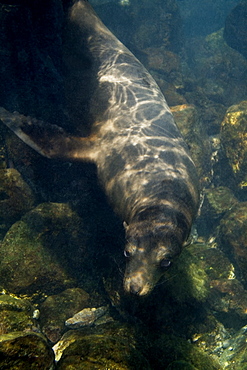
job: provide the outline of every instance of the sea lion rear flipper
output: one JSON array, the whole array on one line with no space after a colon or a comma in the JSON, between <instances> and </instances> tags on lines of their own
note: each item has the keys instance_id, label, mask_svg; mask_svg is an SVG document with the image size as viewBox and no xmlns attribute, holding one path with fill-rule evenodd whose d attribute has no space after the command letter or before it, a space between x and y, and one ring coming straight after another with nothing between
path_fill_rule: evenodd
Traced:
<instances>
[{"instance_id":1,"label":"sea lion rear flipper","mask_svg":"<svg viewBox=\"0 0 247 370\"><path fill-rule=\"evenodd\" d=\"M71 160L84 160L93 161L92 154L93 141L88 138L84 138L69 136L61 127L47 123L37 119L22 115L17 112L12 113L1 107L0 110L0 120L18 136L22 140L28 145L42 155L49 158L61 158Z\"/></svg>"}]
</instances>

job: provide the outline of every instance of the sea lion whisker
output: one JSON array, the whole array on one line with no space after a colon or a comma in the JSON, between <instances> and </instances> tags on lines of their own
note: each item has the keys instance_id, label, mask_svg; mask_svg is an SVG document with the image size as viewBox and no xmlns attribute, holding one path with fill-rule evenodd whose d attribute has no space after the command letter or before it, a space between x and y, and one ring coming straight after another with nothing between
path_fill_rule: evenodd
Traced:
<instances>
[{"instance_id":1,"label":"sea lion whisker","mask_svg":"<svg viewBox=\"0 0 247 370\"><path fill-rule=\"evenodd\" d=\"M168 277L165 275L164 276L156 285L157 286L163 285L169 281L175 278L178 274L177 273L173 275Z\"/></svg>"},{"instance_id":2,"label":"sea lion whisker","mask_svg":"<svg viewBox=\"0 0 247 370\"><path fill-rule=\"evenodd\" d=\"M120 265L120 264L115 257L111 256L110 255L111 260L113 260L118 269L118 270L123 278L124 275L124 272L121 266Z\"/></svg>"}]
</instances>

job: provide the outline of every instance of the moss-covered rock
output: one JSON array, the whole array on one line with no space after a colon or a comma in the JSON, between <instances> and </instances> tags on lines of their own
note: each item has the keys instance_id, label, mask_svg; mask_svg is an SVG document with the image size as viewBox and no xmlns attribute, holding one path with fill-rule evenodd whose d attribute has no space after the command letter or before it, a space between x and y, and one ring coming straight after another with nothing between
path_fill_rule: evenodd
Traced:
<instances>
[{"instance_id":1,"label":"moss-covered rock","mask_svg":"<svg viewBox=\"0 0 247 370\"><path fill-rule=\"evenodd\" d=\"M187 340L173 336L168 336L164 334L157 340L154 343L149 350L151 359L150 362L153 369L167 369L210 370L218 370L222 369L222 368L216 359L206 354L201 350L194 345L188 342Z\"/></svg>"},{"instance_id":2,"label":"moss-covered rock","mask_svg":"<svg viewBox=\"0 0 247 370\"><path fill-rule=\"evenodd\" d=\"M204 253L207 248L205 245L197 244L193 244L195 245L188 246L183 252L172 268L168 272L166 277L167 279L166 286L170 289L171 293L178 301L183 302L192 300L196 300L202 302L206 300L208 296L210 290L209 283L209 277L207 273L207 268L209 268L207 261L199 256L199 252ZM183 282L181 285L181 281Z\"/></svg>"},{"instance_id":3,"label":"moss-covered rock","mask_svg":"<svg viewBox=\"0 0 247 370\"><path fill-rule=\"evenodd\" d=\"M211 167L210 162L211 149L209 140L204 131L199 123L199 116L196 108L194 105L184 104L182 105L174 106L171 110L174 116L176 123L184 138L189 147L192 158L194 160L200 179L204 176L208 176Z\"/></svg>"},{"instance_id":4,"label":"moss-covered rock","mask_svg":"<svg viewBox=\"0 0 247 370\"><path fill-rule=\"evenodd\" d=\"M149 370L150 367L148 362L138 348L138 343L135 337L136 334L133 327L117 323L100 325L94 328L90 328L68 331L57 345L55 350L58 361L57 366L58 370L69 369L82 370L93 369L102 369L129 370L131 369L136 370L140 369Z\"/></svg>"},{"instance_id":5,"label":"moss-covered rock","mask_svg":"<svg viewBox=\"0 0 247 370\"><path fill-rule=\"evenodd\" d=\"M245 286L247 283L247 202L243 202L235 205L222 219L220 223L219 238L222 248L228 253L236 267L240 277L244 278Z\"/></svg>"},{"instance_id":6,"label":"moss-covered rock","mask_svg":"<svg viewBox=\"0 0 247 370\"><path fill-rule=\"evenodd\" d=\"M245 0L243 0L233 8L227 17L225 23L224 34L224 38L230 47L235 49L247 58L247 31L246 26L247 8L247 4Z\"/></svg>"},{"instance_id":7,"label":"moss-covered rock","mask_svg":"<svg viewBox=\"0 0 247 370\"><path fill-rule=\"evenodd\" d=\"M155 0L151 1L149 0L143 1L133 0L130 1L131 11L135 24L135 30L132 41L139 50L152 46L165 46L168 50L178 51L182 44L181 21L178 4L172 1Z\"/></svg>"},{"instance_id":8,"label":"moss-covered rock","mask_svg":"<svg viewBox=\"0 0 247 370\"><path fill-rule=\"evenodd\" d=\"M198 220L198 229L200 234L208 238L209 232L212 236L216 233L220 220L226 212L230 210L238 201L231 190L225 186L219 186L217 187L211 187L204 190L204 199L201 210L199 219Z\"/></svg>"},{"instance_id":9,"label":"moss-covered rock","mask_svg":"<svg viewBox=\"0 0 247 370\"><path fill-rule=\"evenodd\" d=\"M0 336L0 369L27 370L35 370L33 369L41 370L52 370L54 367L54 355L52 349L48 345L45 339L42 335L32 332L28 333L20 332L13 333L5 334Z\"/></svg>"},{"instance_id":10,"label":"moss-covered rock","mask_svg":"<svg viewBox=\"0 0 247 370\"><path fill-rule=\"evenodd\" d=\"M175 361L170 364L167 368L167 370L196 370L198 369L194 367L194 366L187 362L182 360L183 361Z\"/></svg>"},{"instance_id":11,"label":"moss-covered rock","mask_svg":"<svg viewBox=\"0 0 247 370\"><path fill-rule=\"evenodd\" d=\"M65 326L64 324L67 319L72 316L77 312L88 306L89 298L89 294L81 289L77 288L71 288L73 289L68 289L63 292L59 294L50 296L41 304L40 309L40 323L42 331L51 342L55 343L61 338L62 334L65 330Z\"/></svg>"},{"instance_id":12,"label":"moss-covered rock","mask_svg":"<svg viewBox=\"0 0 247 370\"><path fill-rule=\"evenodd\" d=\"M213 218L214 220L218 218L228 211L231 207L239 201L237 199L229 188L223 186L212 188L208 189L205 189L205 198L203 206L203 214L207 216L209 218Z\"/></svg>"},{"instance_id":13,"label":"moss-covered rock","mask_svg":"<svg viewBox=\"0 0 247 370\"><path fill-rule=\"evenodd\" d=\"M225 42L223 36L223 28L218 31L210 34L203 39L205 40L198 39L197 49L193 55L195 63L193 71L198 78L198 83L205 96L215 103L223 104L227 107L243 99L246 94L246 71L247 63L246 59L237 52L229 47Z\"/></svg>"},{"instance_id":14,"label":"moss-covered rock","mask_svg":"<svg viewBox=\"0 0 247 370\"><path fill-rule=\"evenodd\" d=\"M22 299L5 294L1 294L0 297L0 334L6 334L11 332L29 330L35 330L37 326L35 321L33 317L34 308L28 300Z\"/></svg>"},{"instance_id":15,"label":"moss-covered rock","mask_svg":"<svg viewBox=\"0 0 247 370\"><path fill-rule=\"evenodd\" d=\"M221 125L221 141L224 152L228 160L230 166L232 170L232 173L235 178L236 184L239 188L247 188L247 101L242 101L241 103L232 106L228 109L224 119Z\"/></svg>"},{"instance_id":16,"label":"moss-covered rock","mask_svg":"<svg viewBox=\"0 0 247 370\"><path fill-rule=\"evenodd\" d=\"M19 221L12 226L6 235L1 246L2 258L0 262L0 275L1 283L5 289L15 293L32 293L38 290L48 294L53 294L70 287L73 281L72 275L76 273L76 268L84 258L85 252L85 245L88 235L84 236L82 219L66 204L46 203L40 205L28 213Z\"/></svg>"},{"instance_id":17,"label":"moss-covered rock","mask_svg":"<svg viewBox=\"0 0 247 370\"><path fill-rule=\"evenodd\" d=\"M25 183L20 174L17 170L12 168L6 169L0 169L0 234L5 233L12 224L18 220L28 211L33 207L34 203L34 196L29 186Z\"/></svg>"},{"instance_id":18,"label":"moss-covered rock","mask_svg":"<svg viewBox=\"0 0 247 370\"><path fill-rule=\"evenodd\" d=\"M238 331L232 337L227 340L225 344L225 348L221 356L220 357L220 362L224 368L226 370L242 370L246 368L247 356L246 333L247 329L246 325Z\"/></svg>"}]
</instances>

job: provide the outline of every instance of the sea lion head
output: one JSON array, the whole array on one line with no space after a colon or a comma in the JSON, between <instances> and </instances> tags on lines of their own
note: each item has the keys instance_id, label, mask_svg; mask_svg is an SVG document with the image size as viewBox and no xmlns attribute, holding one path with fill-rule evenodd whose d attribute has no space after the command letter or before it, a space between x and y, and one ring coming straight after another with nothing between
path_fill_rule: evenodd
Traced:
<instances>
[{"instance_id":1,"label":"sea lion head","mask_svg":"<svg viewBox=\"0 0 247 370\"><path fill-rule=\"evenodd\" d=\"M182 248L182 244L177 235L176 230L170 223L160 224L161 223L156 224L142 221L129 225L130 226L125 225L127 242L124 253L126 260L126 267L124 279L124 288L126 292L141 296L147 295L151 292L158 281L170 267L173 261L180 253Z\"/></svg>"}]
</instances>

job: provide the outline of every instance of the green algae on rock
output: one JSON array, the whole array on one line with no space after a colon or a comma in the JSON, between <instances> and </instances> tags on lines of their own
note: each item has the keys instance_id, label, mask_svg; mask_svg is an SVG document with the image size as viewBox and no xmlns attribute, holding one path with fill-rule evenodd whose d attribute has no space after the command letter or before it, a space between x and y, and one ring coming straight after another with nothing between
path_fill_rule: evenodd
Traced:
<instances>
[{"instance_id":1,"label":"green algae on rock","mask_svg":"<svg viewBox=\"0 0 247 370\"><path fill-rule=\"evenodd\" d=\"M231 106L227 111L224 119L221 125L221 141L224 152L227 158L236 182L237 186L241 189L246 187L247 179L247 101L243 101L236 105Z\"/></svg>"},{"instance_id":2,"label":"green algae on rock","mask_svg":"<svg viewBox=\"0 0 247 370\"><path fill-rule=\"evenodd\" d=\"M238 201L237 199L229 188L222 186L221 186L213 188L207 189L204 190L205 194L205 198L203 206L204 210L205 216L215 219L219 218L221 216L234 206L233 205L237 203Z\"/></svg>"},{"instance_id":3,"label":"green algae on rock","mask_svg":"<svg viewBox=\"0 0 247 370\"><path fill-rule=\"evenodd\" d=\"M47 294L53 294L70 287L73 283L72 272L84 256L83 249L85 246L84 242L86 237L83 232L83 224L82 220L67 204L59 203L43 203L28 213L12 226L6 235L1 246L2 256L0 263L0 273L1 283L4 288L14 293L20 293L31 294L39 290ZM78 250L80 250L80 257L78 257Z\"/></svg>"},{"instance_id":4,"label":"green algae on rock","mask_svg":"<svg viewBox=\"0 0 247 370\"><path fill-rule=\"evenodd\" d=\"M219 238L221 244L221 248L225 250L230 256L233 260L233 264L234 264L241 278L243 278L245 286L247 285L247 202L243 202L235 205L222 219L220 223Z\"/></svg>"},{"instance_id":5,"label":"green algae on rock","mask_svg":"<svg viewBox=\"0 0 247 370\"><path fill-rule=\"evenodd\" d=\"M27 184L22 178L20 174L17 170L12 168L6 169L0 169L0 235L2 231L5 234L9 227L34 206L34 196L31 189Z\"/></svg>"},{"instance_id":6,"label":"green algae on rock","mask_svg":"<svg viewBox=\"0 0 247 370\"><path fill-rule=\"evenodd\" d=\"M129 325L116 323L110 323L94 327L75 330L71 330L64 335L54 348L56 354L57 366L58 370L64 370L70 368L80 370L94 369L135 370L151 370L148 362L141 352L135 336L134 328Z\"/></svg>"},{"instance_id":7,"label":"green algae on rock","mask_svg":"<svg viewBox=\"0 0 247 370\"><path fill-rule=\"evenodd\" d=\"M40 309L40 324L42 332L52 343L56 343L60 339L62 335L65 330L65 325L64 323L67 318L73 315L80 310L88 306L90 298L88 293L79 288L72 288L64 291L59 294L50 296L41 304Z\"/></svg>"},{"instance_id":8,"label":"green algae on rock","mask_svg":"<svg viewBox=\"0 0 247 370\"><path fill-rule=\"evenodd\" d=\"M6 334L11 332L22 331L26 330L27 331L36 330L37 328L35 320L33 318L34 308L28 300L22 299L5 294L1 294L0 297L0 334Z\"/></svg>"},{"instance_id":9,"label":"green algae on rock","mask_svg":"<svg viewBox=\"0 0 247 370\"><path fill-rule=\"evenodd\" d=\"M166 369L167 370L196 370L199 369L195 367L186 361L180 360L182 361L177 360L179 361L175 361L170 364Z\"/></svg>"},{"instance_id":10,"label":"green algae on rock","mask_svg":"<svg viewBox=\"0 0 247 370\"><path fill-rule=\"evenodd\" d=\"M195 164L200 178L204 176L209 176L210 166L210 159L211 151L210 144L209 140L204 131L205 131L199 123L199 115L197 110L195 106L191 104L184 104L182 105L178 105L171 108L176 123L186 142L189 147L192 158Z\"/></svg>"},{"instance_id":11,"label":"green algae on rock","mask_svg":"<svg viewBox=\"0 0 247 370\"><path fill-rule=\"evenodd\" d=\"M217 233L217 229L220 221L224 214L230 210L234 205L238 203L237 199L229 188L225 186L220 186L218 187L211 187L204 190L204 199L199 220L198 221L198 227L201 233L203 233L208 239L208 233L213 234L213 235Z\"/></svg>"},{"instance_id":12,"label":"green algae on rock","mask_svg":"<svg viewBox=\"0 0 247 370\"><path fill-rule=\"evenodd\" d=\"M187 340L174 336L163 334L160 338L155 341L149 350L152 360L150 360L151 365L153 369L176 369L211 370L218 370L223 369L215 357L205 354L203 351L187 341ZM175 367L175 364L179 362L187 366L181 367Z\"/></svg>"},{"instance_id":13,"label":"green algae on rock","mask_svg":"<svg viewBox=\"0 0 247 370\"><path fill-rule=\"evenodd\" d=\"M0 336L0 369L7 369L38 370L52 370L54 367L54 355L52 349L48 345L48 344L44 337L40 334L32 332L24 333L26 332L15 332L13 333L5 334Z\"/></svg>"},{"instance_id":14,"label":"green algae on rock","mask_svg":"<svg viewBox=\"0 0 247 370\"><path fill-rule=\"evenodd\" d=\"M209 279L207 274L206 265L205 261L198 255L194 254L195 250L202 252L205 247L199 244L193 244L184 249L177 264L173 266L168 273L168 281L165 283L171 292L176 298L180 302L190 301L191 299L196 300L200 302L204 302L207 298L210 290L209 285ZM183 281L183 284L180 282Z\"/></svg>"},{"instance_id":15,"label":"green algae on rock","mask_svg":"<svg viewBox=\"0 0 247 370\"><path fill-rule=\"evenodd\" d=\"M246 336L247 338L247 327L245 326L244 326L231 338L227 341L225 349L220 358L220 362L225 370L242 370L246 369L247 355Z\"/></svg>"}]
</instances>

